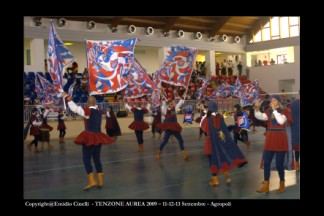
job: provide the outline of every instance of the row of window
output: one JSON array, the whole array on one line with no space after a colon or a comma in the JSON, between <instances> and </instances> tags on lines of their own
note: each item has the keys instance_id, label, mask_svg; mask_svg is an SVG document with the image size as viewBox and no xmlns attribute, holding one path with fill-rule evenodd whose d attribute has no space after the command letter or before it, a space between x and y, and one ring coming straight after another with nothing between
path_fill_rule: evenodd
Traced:
<instances>
[{"instance_id":1,"label":"row of window","mask_svg":"<svg viewBox=\"0 0 324 216\"><path fill-rule=\"evenodd\" d=\"M300 17L272 17L269 22L266 23L262 29L254 35L253 34L253 39L249 43L264 41L286 38L299 36L300 32Z\"/></svg>"}]
</instances>

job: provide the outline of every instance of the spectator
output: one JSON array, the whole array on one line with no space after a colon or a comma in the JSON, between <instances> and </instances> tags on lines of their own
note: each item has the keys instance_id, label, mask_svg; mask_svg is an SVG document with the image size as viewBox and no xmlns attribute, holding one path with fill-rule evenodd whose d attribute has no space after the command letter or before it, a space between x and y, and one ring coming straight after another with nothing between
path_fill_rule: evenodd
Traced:
<instances>
[{"instance_id":1,"label":"spectator","mask_svg":"<svg viewBox=\"0 0 324 216\"><path fill-rule=\"evenodd\" d=\"M273 58L271 58L270 64L273 65L275 64L275 60L274 62Z\"/></svg>"},{"instance_id":2,"label":"spectator","mask_svg":"<svg viewBox=\"0 0 324 216\"><path fill-rule=\"evenodd\" d=\"M239 72L239 76L242 76L242 65L240 61L237 66L238 72Z\"/></svg>"}]
</instances>

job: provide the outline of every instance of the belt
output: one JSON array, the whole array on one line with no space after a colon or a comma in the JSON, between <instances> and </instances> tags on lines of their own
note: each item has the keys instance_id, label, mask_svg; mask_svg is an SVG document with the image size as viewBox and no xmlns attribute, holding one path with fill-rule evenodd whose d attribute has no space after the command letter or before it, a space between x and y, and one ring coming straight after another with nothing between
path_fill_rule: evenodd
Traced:
<instances>
[{"instance_id":1,"label":"belt","mask_svg":"<svg viewBox=\"0 0 324 216\"><path fill-rule=\"evenodd\" d=\"M284 128L268 128L267 131L276 132L284 132L287 130Z\"/></svg>"}]
</instances>

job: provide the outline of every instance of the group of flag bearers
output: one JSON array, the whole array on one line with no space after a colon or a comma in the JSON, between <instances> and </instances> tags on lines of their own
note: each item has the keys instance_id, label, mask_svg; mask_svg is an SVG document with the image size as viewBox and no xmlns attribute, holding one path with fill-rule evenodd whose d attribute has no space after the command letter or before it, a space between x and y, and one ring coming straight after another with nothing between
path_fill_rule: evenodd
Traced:
<instances>
[{"instance_id":1,"label":"group of flag bearers","mask_svg":"<svg viewBox=\"0 0 324 216\"><path fill-rule=\"evenodd\" d=\"M52 53L55 47L54 37L58 37L51 23L50 41L48 45L54 48L49 50L49 65L55 91L65 100L71 111L84 117L85 130L80 133L73 142L82 146L82 158L88 177L88 183L84 188L84 190L103 186L103 174L100 154L102 145L113 143L121 133L118 123L111 106L105 115L107 119L106 128L107 135L101 132L102 111L96 105L96 99L92 96L88 96L87 107L83 108L74 103L70 95L62 91L61 71L63 66L63 58L58 52ZM127 86L127 82L122 74L132 74L133 82L129 84L133 87L127 90L127 95L144 93L148 92L136 90L137 80L156 90L156 86L143 71L139 74L133 73L130 59L134 58L133 51L136 40L119 41L114 46L112 41L104 42L87 41L88 61L91 81L89 87L92 94L102 94L104 89L116 92L121 90ZM201 115L200 124L201 131L205 134L205 142L204 153L208 156L212 181L208 184L216 187L219 183L217 175L224 174L227 185L231 183L229 171L236 167L242 167L248 162L237 145L237 140L243 141L249 149L250 143L246 132L242 132L238 126L238 119L244 114L239 105L235 107L237 112L235 116L236 126L233 139L215 102L209 102L206 115ZM287 152L289 151L286 129L293 121L288 109L282 109L279 96L273 96L271 100L271 109L261 113L258 108L259 104L255 103L255 117L267 123L267 129L262 164L264 168L264 180L258 192L269 192L269 182L272 157L276 157L276 167L280 176L279 192L283 192L285 188L284 172ZM178 122L176 112L184 103L183 98L176 104L171 100L164 98L160 112L157 103L154 103L153 112L154 119L152 128L153 138L156 130L160 133L165 130L164 136L156 155L156 159L160 159L164 147L172 135L178 140L185 161L190 157L184 146L183 139L181 134L182 128ZM197 54L197 49L177 46L172 46L162 68L157 76L163 81L175 85L181 85L188 88L190 77L193 67L193 62ZM134 114L134 120L128 127L135 131L139 153L144 151L143 131L148 129L149 125L144 120L144 114L148 113L151 108L149 103L145 106L135 102L132 107L126 103L126 108ZM36 139L32 142L37 146L39 131L35 130L37 123L34 111L31 120L32 127L31 132ZM59 125L60 135L60 142L64 142L65 128L62 124L63 119L60 113ZM93 158L97 175L96 182L91 162ZM294 150L299 150L299 139L295 144ZM165 117L164 121L159 120L162 113ZM161 99L152 98L155 102ZM46 131L52 130L46 126ZM47 125L45 119L43 125ZM55 61L60 62L58 66ZM137 64L138 69L141 64ZM182 96L185 98L186 93Z\"/></svg>"}]
</instances>

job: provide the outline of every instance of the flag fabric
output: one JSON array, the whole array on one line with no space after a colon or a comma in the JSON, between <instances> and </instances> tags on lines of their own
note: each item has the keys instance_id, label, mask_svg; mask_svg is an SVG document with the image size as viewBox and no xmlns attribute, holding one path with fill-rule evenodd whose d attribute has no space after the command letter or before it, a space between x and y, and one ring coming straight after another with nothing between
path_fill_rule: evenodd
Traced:
<instances>
[{"instance_id":1,"label":"flag fabric","mask_svg":"<svg viewBox=\"0 0 324 216\"><path fill-rule=\"evenodd\" d=\"M231 96L233 91L235 87L227 84L222 83L224 84L221 85L211 93L210 98L215 99L219 97L225 98L226 97Z\"/></svg>"},{"instance_id":2,"label":"flag fabric","mask_svg":"<svg viewBox=\"0 0 324 216\"><path fill-rule=\"evenodd\" d=\"M73 82L69 87L68 91L68 95L71 97L72 97L75 84L77 83L75 82Z\"/></svg>"},{"instance_id":3,"label":"flag fabric","mask_svg":"<svg viewBox=\"0 0 324 216\"><path fill-rule=\"evenodd\" d=\"M197 98L198 100L201 99L202 96L206 90L209 82L211 78L210 76L208 79L204 78L197 78L201 80L202 80L203 84L202 85L197 91L197 96L198 96Z\"/></svg>"},{"instance_id":4,"label":"flag fabric","mask_svg":"<svg viewBox=\"0 0 324 216\"><path fill-rule=\"evenodd\" d=\"M173 85L180 86L187 88L192 74L193 68L198 50L197 48L191 48L183 46L171 46L167 52L169 52L159 72L159 79L163 82Z\"/></svg>"},{"instance_id":5,"label":"flag fabric","mask_svg":"<svg viewBox=\"0 0 324 216\"><path fill-rule=\"evenodd\" d=\"M155 89L155 91L154 89L151 95L153 108L156 107L161 106L161 93L159 89Z\"/></svg>"},{"instance_id":6,"label":"flag fabric","mask_svg":"<svg viewBox=\"0 0 324 216\"><path fill-rule=\"evenodd\" d=\"M39 75L36 76L40 79L39 80L42 88L42 90L46 96L45 97L41 102L44 107L50 107L55 111L60 110L58 109L63 109L64 105L63 102L63 98L58 96L55 90L55 87L48 82L45 78Z\"/></svg>"},{"instance_id":7,"label":"flag fabric","mask_svg":"<svg viewBox=\"0 0 324 216\"><path fill-rule=\"evenodd\" d=\"M128 75L132 65L134 61L134 48L137 38L133 39L114 41L100 41L86 40L86 47L87 59L89 74L89 91L90 95L94 95L111 93L115 93L127 87L127 82L126 78Z\"/></svg>"},{"instance_id":8,"label":"flag fabric","mask_svg":"<svg viewBox=\"0 0 324 216\"><path fill-rule=\"evenodd\" d=\"M57 94L63 91L63 85L62 87L63 79L63 70L64 66L69 64L73 62L75 60L74 59L70 52L66 47L60 38L56 31L52 22L51 23L51 24L48 43L48 50L47 54L48 60L48 70L52 79L55 90Z\"/></svg>"},{"instance_id":9,"label":"flag fabric","mask_svg":"<svg viewBox=\"0 0 324 216\"><path fill-rule=\"evenodd\" d=\"M240 98L242 97L244 92L243 91L242 85L238 76L236 80L234 87L236 88L233 88L233 93L232 91L233 96Z\"/></svg>"},{"instance_id":10,"label":"flag fabric","mask_svg":"<svg viewBox=\"0 0 324 216\"><path fill-rule=\"evenodd\" d=\"M136 98L141 97L148 94L151 94L153 90L157 89L156 85L155 84L140 64L136 59L135 59L132 65L129 73L126 78L126 79L128 83L127 87L124 89L123 94L126 98Z\"/></svg>"},{"instance_id":11,"label":"flag fabric","mask_svg":"<svg viewBox=\"0 0 324 216\"><path fill-rule=\"evenodd\" d=\"M46 99L46 95L44 90L43 92L43 89L39 81L38 76L36 76L35 79L35 91L39 100L42 102L43 101Z\"/></svg>"},{"instance_id":12,"label":"flag fabric","mask_svg":"<svg viewBox=\"0 0 324 216\"><path fill-rule=\"evenodd\" d=\"M153 81L157 87L157 88L161 88L161 81L159 77L160 77L159 71L160 72L158 69L157 72L156 70L153 74L152 72Z\"/></svg>"},{"instance_id":13,"label":"flag fabric","mask_svg":"<svg viewBox=\"0 0 324 216\"><path fill-rule=\"evenodd\" d=\"M243 88L243 94L241 98L241 103L242 107L247 106L253 104L256 100L260 100L260 96L259 89L258 80L256 80L252 82L247 84L244 84L242 88Z\"/></svg>"}]
</instances>

